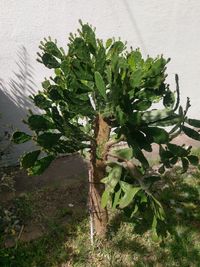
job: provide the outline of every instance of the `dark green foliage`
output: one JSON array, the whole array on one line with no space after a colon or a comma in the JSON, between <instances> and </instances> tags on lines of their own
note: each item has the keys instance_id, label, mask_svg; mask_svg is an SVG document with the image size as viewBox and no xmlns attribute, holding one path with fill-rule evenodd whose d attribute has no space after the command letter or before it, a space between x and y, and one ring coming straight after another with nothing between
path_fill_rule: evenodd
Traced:
<instances>
[{"instance_id":1,"label":"dark green foliage","mask_svg":"<svg viewBox=\"0 0 200 267\"><path fill-rule=\"evenodd\" d=\"M13 135L13 137L12 137L14 142L17 144L20 144L28 141L31 140L31 136L23 132L16 131Z\"/></svg>"},{"instance_id":2,"label":"dark green foliage","mask_svg":"<svg viewBox=\"0 0 200 267\"><path fill-rule=\"evenodd\" d=\"M28 174L31 175L39 175L44 172L44 171L50 164L53 160L54 158L55 157L50 155L48 156L47 156L35 161L33 165L29 168L26 170L28 170Z\"/></svg>"},{"instance_id":3,"label":"dark green foliage","mask_svg":"<svg viewBox=\"0 0 200 267\"><path fill-rule=\"evenodd\" d=\"M33 166L39 155L41 151L39 150L35 150L37 151L33 151L25 154L22 158L21 162L20 162L22 167L26 169L27 169Z\"/></svg>"},{"instance_id":4,"label":"dark green foliage","mask_svg":"<svg viewBox=\"0 0 200 267\"><path fill-rule=\"evenodd\" d=\"M105 84L101 75L99 72L95 72L95 82L96 86L99 91L100 95L106 100L106 89Z\"/></svg>"},{"instance_id":5,"label":"dark green foliage","mask_svg":"<svg viewBox=\"0 0 200 267\"><path fill-rule=\"evenodd\" d=\"M32 131L33 130L37 132L50 129L54 129L55 127L55 126L50 120L49 121L47 115L46 117L43 115L31 115L28 119L28 124Z\"/></svg>"},{"instance_id":6,"label":"dark green foliage","mask_svg":"<svg viewBox=\"0 0 200 267\"><path fill-rule=\"evenodd\" d=\"M133 50L126 50L126 44L119 40L109 39L105 42L96 38L94 30L87 24L82 24L77 36L70 33L67 53L56 45L58 44L50 39L42 42L40 47L41 51L38 61L44 64L47 68L54 69L54 75L42 83L43 91L36 94L32 98L36 106L42 110L42 115L31 114L28 118L27 123L34 133L33 137L16 131L13 138L16 143L22 143L32 138L48 156L38 159L39 152L35 151L27 154L22 158L22 166L28 169L30 174L41 174L57 155L64 153L71 153L83 150L89 151L94 143L94 123L99 113L112 129L110 139L127 141L128 148L121 150L112 151L113 155L118 160L114 162L110 161L104 162L108 165L107 176L103 180L106 186L102 199L102 206L105 207L110 200L113 208L122 208L126 210L131 210L130 216L148 217L151 227L155 230L164 224L165 215L161 204L157 199L157 195L153 190L155 184L162 178L161 174L178 162L182 163L183 172L187 171L189 164L198 165L198 158L190 155L191 149L169 143L182 131L191 138L199 140L199 133L190 127L200 127L200 121L187 118L187 111L190 106L189 99L186 104L185 111L180 105L178 75L175 76L176 86L176 92L173 92L165 81L166 76L166 66L169 61L159 56L155 58L148 57L144 60L139 49ZM149 174L149 163L144 154L144 150L151 152L153 143L159 144L160 164L158 172ZM161 109L154 109L157 103L163 104ZM165 126L171 126L171 130L164 129ZM138 159L138 164L134 163L133 159Z\"/></svg>"},{"instance_id":7,"label":"dark green foliage","mask_svg":"<svg viewBox=\"0 0 200 267\"><path fill-rule=\"evenodd\" d=\"M200 134L196 131L188 127L184 126L182 126L182 129L185 134L189 137L196 140L200 141Z\"/></svg>"},{"instance_id":8,"label":"dark green foliage","mask_svg":"<svg viewBox=\"0 0 200 267\"><path fill-rule=\"evenodd\" d=\"M192 165L197 166L199 163L199 158L197 156L193 155L190 155L187 157L189 161Z\"/></svg>"},{"instance_id":9,"label":"dark green foliage","mask_svg":"<svg viewBox=\"0 0 200 267\"><path fill-rule=\"evenodd\" d=\"M194 127L195 127L199 128L200 126L200 120L192 119L187 119L186 122L190 125Z\"/></svg>"},{"instance_id":10,"label":"dark green foliage","mask_svg":"<svg viewBox=\"0 0 200 267\"><path fill-rule=\"evenodd\" d=\"M45 149L49 149L53 147L59 143L59 140L61 136L61 134L54 133L48 132L44 133L40 134L42 135L38 135L37 139L37 143L42 147Z\"/></svg>"}]
</instances>

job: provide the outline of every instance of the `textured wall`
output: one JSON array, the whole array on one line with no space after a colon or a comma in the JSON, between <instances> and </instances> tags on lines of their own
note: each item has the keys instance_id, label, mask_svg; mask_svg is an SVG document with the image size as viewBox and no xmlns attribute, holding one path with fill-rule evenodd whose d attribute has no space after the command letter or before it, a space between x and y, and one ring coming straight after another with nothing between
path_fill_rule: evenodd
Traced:
<instances>
[{"instance_id":1,"label":"textured wall","mask_svg":"<svg viewBox=\"0 0 200 267\"><path fill-rule=\"evenodd\" d=\"M61 46L66 47L67 39L69 32L75 31L78 26L78 19L81 18L84 22L88 22L95 26L98 36L105 39L111 36L120 36L135 48L140 47L144 55L148 54L152 56L163 53L165 57L171 57L171 62L168 67L169 78L168 79L173 88L174 84L174 74L178 72L180 79L180 84L182 95L182 102L185 102L186 96L190 96L192 104L190 114L196 118L200 117L199 93L200 89L200 1L194 0L168 0L168 1L156 0L72 0L0 0L0 111L3 115L3 124L10 124L15 128L22 128L21 119L25 116L26 110L32 105L27 97L31 92L40 88L40 84L44 76L48 76L50 72L45 69L42 65L36 62L36 54L40 40L44 37L49 35L57 39ZM13 149L13 153L9 156L9 160L13 161L24 147L20 148L18 147Z\"/></svg>"}]
</instances>

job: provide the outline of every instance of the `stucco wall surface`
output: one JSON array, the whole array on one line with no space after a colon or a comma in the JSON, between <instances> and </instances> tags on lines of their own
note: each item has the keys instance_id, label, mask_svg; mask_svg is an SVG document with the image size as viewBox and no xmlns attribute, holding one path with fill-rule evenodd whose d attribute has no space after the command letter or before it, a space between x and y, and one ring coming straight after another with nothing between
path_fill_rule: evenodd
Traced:
<instances>
[{"instance_id":1,"label":"stucco wall surface","mask_svg":"<svg viewBox=\"0 0 200 267\"><path fill-rule=\"evenodd\" d=\"M31 104L27 96L33 92L41 88L40 84L44 77L49 75L52 72L47 70L40 64L36 60L39 42L46 36L50 36L57 39L60 46L66 47L69 32L74 32L78 26L78 19L88 22L96 27L96 33L101 38L106 39L112 36L120 37L134 47L132 48L140 47L145 57L148 55L154 56L161 54L172 59L168 67L168 80L174 89L174 74L178 72L180 79L181 95L181 99L184 104L187 95L191 98L192 107L190 110L190 115L196 118L200 118L200 104L199 106L200 89L200 1L196 0L117 0L17 0L0 0L0 113L2 113L1 126L1 130L9 125L15 128L25 128L21 121ZM15 162L19 154L24 150L24 146L20 147L13 147L12 152L7 159L8 162Z\"/></svg>"}]
</instances>

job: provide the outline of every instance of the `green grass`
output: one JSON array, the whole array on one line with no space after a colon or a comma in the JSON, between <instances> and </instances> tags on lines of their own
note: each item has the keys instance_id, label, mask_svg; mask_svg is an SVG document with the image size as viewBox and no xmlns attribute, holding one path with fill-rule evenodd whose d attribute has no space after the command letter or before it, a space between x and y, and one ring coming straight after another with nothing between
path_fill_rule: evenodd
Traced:
<instances>
[{"instance_id":1,"label":"green grass","mask_svg":"<svg viewBox=\"0 0 200 267\"><path fill-rule=\"evenodd\" d=\"M96 240L94 247L90 247L90 242L88 236L88 230L87 220L83 220L73 227L69 225L62 227L57 226L52 230L50 234L45 236L38 240L24 244L17 244L15 248L9 249L2 249L0 253L0 258L1 266L8 267L36 267L54 267L61 266L62 263L69 263L65 266L113 266L117 267L134 266L184 266L199 266L200 260L200 253L199 235L196 229L180 225L176 227L176 235L167 237L164 243L161 244L152 240L151 232L147 232L142 236L135 234L131 225L124 223L120 223L120 227L106 241Z\"/></svg>"},{"instance_id":2,"label":"green grass","mask_svg":"<svg viewBox=\"0 0 200 267\"><path fill-rule=\"evenodd\" d=\"M112 214L109 224L107 238L104 240L95 240L93 248L90 244L88 218L86 214L78 217L74 216L70 209L62 206L57 212L54 218L50 218L46 224L48 232L39 239L26 243L17 242L14 248L3 248L0 252L0 267L65 267L69 266L92 267L104 266L125 267L133 266L140 267L163 267L196 267L200 266L200 199L200 173L191 169L187 174L181 174L178 167L171 172L165 175L164 179L167 186L160 189L163 203L167 212L167 219L170 226L170 231L163 241L156 240L150 230L142 234L138 234L134 225L125 217L119 212ZM71 220L62 225L59 221L67 215Z\"/></svg>"},{"instance_id":3,"label":"green grass","mask_svg":"<svg viewBox=\"0 0 200 267\"><path fill-rule=\"evenodd\" d=\"M67 248L65 248L63 243L65 239L64 239L67 233L63 228L57 227L56 230L52 231L51 234L47 235L40 239L29 243L21 244L16 244L15 248L9 249L2 249L0 253L0 258L1 266L23 267L24 266L36 267L49 266L58 266L57 264L64 261L68 259L68 252Z\"/></svg>"}]
</instances>

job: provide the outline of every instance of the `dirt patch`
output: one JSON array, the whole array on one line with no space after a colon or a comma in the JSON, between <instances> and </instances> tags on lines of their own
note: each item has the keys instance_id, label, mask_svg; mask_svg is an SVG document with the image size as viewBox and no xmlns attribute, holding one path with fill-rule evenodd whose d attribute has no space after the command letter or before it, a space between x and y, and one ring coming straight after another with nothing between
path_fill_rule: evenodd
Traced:
<instances>
[{"instance_id":1,"label":"dirt patch","mask_svg":"<svg viewBox=\"0 0 200 267\"><path fill-rule=\"evenodd\" d=\"M76 154L69 157L63 157L56 159L46 171L41 176L28 176L25 171L14 168L14 187L15 191L11 192L5 191L0 193L0 204L10 211L16 211L16 200L20 207L22 220L18 223L18 227L13 231L14 233L11 237L7 238L4 243L6 247L14 246L18 240L19 241L28 242L41 236L48 233L49 229L57 225L64 225L75 218L81 218L87 211L87 189L88 185L87 180L87 163L82 159L80 155ZM29 217L28 218L24 220L25 217Z\"/></svg>"},{"instance_id":2,"label":"dirt patch","mask_svg":"<svg viewBox=\"0 0 200 267\"><path fill-rule=\"evenodd\" d=\"M79 154L76 154L71 156L65 157L61 157L53 161L53 162L50 166L42 175L38 176L28 176L25 171L19 170L15 178L16 183L15 184L15 188L17 192L23 192L32 191L36 189L39 189L46 186L56 185L71 184L75 181L87 177L87 163L83 160Z\"/></svg>"},{"instance_id":3,"label":"dirt patch","mask_svg":"<svg viewBox=\"0 0 200 267\"><path fill-rule=\"evenodd\" d=\"M55 186L47 187L28 193L29 198L29 202L27 204L31 210L31 213L27 219L23 220L18 223L18 227L13 236L6 237L3 244L7 247L11 247L20 241L24 242L28 242L38 238L51 231L58 226L64 226L75 220L81 220L87 213L87 183L84 181L75 181L73 185L64 185L56 187ZM7 209L13 206L16 201L14 197L7 205ZM18 199L22 198L25 194L23 193L18 195ZM23 217L23 209L22 212L22 219ZM26 203L23 204L25 207Z\"/></svg>"}]
</instances>

